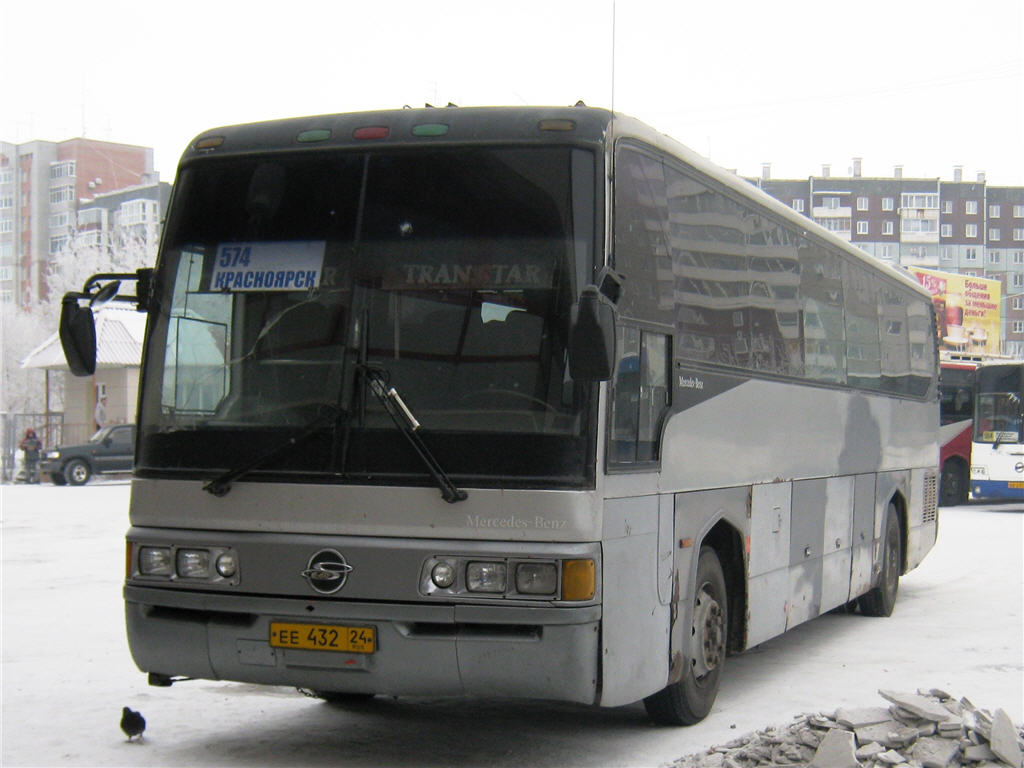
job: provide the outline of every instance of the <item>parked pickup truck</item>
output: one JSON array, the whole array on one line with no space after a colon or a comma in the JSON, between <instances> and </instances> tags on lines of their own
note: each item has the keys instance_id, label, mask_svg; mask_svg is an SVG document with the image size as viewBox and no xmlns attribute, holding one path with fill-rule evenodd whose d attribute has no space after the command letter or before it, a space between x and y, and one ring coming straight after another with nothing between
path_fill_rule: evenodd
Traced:
<instances>
[{"instance_id":1,"label":"parked pickup truck","mask_svg":"<svg viewBox=\"0 0 1024 768\"><path fill-rule=\"evenodd\" d=\"M57 447L44 452L39 467L40 476L48 477L55 485L85 485L94 474L125 473L132 471L134 454L135 424L119 424L102 427L84 444Z\"/></svg>"}]
</instances>

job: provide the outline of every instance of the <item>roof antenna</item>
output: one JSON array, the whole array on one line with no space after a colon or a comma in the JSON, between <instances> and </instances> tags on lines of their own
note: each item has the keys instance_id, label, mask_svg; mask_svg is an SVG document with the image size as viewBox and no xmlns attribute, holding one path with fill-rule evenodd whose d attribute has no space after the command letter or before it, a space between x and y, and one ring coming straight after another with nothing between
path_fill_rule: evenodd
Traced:
<instances>
[{"instance_id":1,"label":"roof antenna","mask_svg":"<svg viewBox=\"0 0 1024 768\"><path fill-rule=\"evenodd\" d=\"M612 29L611 52L611 110L614 114L615 104L615 80L616 58L616 0L612 0Z\"/></svg>"}]
</instances>

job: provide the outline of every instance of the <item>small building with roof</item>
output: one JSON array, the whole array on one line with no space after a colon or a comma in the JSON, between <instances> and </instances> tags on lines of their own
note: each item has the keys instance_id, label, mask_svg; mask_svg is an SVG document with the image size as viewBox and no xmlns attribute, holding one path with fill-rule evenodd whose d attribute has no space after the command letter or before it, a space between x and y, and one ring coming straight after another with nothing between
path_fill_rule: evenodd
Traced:
<instances>
[{"instance_id":1,"label":"small building with roof","mask_svg":"<svg viewBox=\"0 0 1024 768\"><path fill-rule=\"evenodd\" d=\"M99 398L106 396L106 415L108 423L134 423L137 403L142 347L146 314L130 309L109 305L94 312L97 343L97 366L93 376L79 377L72 375L65 359L58 333L53 334L28 354L21 364L23 368L44 369L46 376L46 399L47 425L52 423L50 416L53 404L51 393L63 387L63 425L60 435L42 436L46 445L85 441L95 430L94 411Z\"/></svg>"}]
</instances>

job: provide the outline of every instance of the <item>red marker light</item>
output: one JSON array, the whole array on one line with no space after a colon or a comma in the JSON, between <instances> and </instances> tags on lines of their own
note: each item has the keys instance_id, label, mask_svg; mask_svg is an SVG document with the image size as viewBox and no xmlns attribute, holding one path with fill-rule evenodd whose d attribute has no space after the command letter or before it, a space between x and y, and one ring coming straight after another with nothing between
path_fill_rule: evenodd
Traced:
<instances>
[{"instance_id":1,"label":"red marker light","mask_svg":"<svg viewBox=\"0 0 1024 768\"><path fill-rule=\"evenodd\" d=\"M353 133L353 138L358 140L375 139L383 139L389 137L390 129L386 126L367 126L355 129Z\"/></svg>"}]
</instances>

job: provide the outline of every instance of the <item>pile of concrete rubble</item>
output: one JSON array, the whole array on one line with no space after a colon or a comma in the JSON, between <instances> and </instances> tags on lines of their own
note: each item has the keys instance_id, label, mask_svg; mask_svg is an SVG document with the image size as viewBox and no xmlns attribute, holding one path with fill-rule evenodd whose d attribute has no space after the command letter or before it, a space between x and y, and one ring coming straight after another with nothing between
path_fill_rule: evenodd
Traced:
<instances>
[{"instance_id":1,"label":"pile of concrete rubble","mask_svg":"<svg viewBox=\"0 0 1024 768\"><path fill-rule=\"evenodd\" d=\"M674 762L671 768L773 768L780 766L819 768L977 768L1021 768L1024 754L1024 729L1014 725L1002 708L992 713L974 706L966 697L957 700L943 691L933 689L912 694L880 690L880 694L890 705L857 709L838 709L834 713L801 715L788 725L762 730L711 749L706 753L687 756Z\"/></svg>"}]
</instances>

